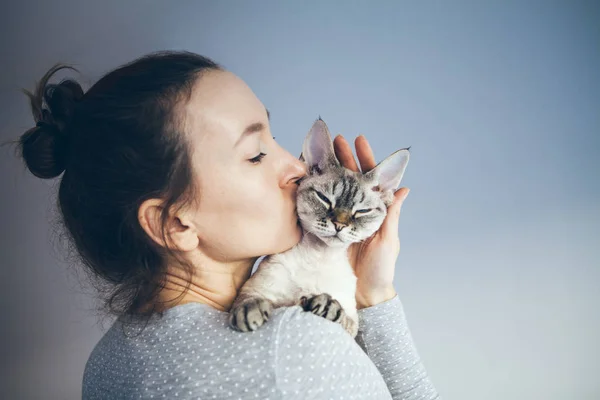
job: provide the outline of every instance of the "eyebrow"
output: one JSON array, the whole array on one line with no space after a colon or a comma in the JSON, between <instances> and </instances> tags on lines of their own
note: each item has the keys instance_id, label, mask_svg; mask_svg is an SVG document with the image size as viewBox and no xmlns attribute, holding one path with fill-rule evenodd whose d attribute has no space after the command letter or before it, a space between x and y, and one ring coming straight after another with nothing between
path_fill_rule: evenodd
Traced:
<instances>
[{"instance_id":1,"label":"eyebrow","mask_svg":"<svg viewBox=\"0 0 600 400\"><path fill-rule=\"evenodd\" d=\"M249 135L262 131L266 128L264 124L260 122L256 122L249 125L245 128L243 132L234 145L235 148L242 140L244 138ZM269 110L265 108L266 113L269 120L270 120L270 114Z\"/></svg>"}]
</instances>

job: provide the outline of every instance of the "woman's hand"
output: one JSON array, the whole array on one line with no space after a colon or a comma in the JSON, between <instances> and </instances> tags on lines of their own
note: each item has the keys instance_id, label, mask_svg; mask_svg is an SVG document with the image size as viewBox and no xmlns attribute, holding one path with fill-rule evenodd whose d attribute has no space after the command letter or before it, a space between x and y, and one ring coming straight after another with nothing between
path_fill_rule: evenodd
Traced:
<instances>
[{"instance_id":1,"label":"woman's hand","mask_svg":"<svg viewBox=\"0 0 600 400\"><path fill-rule=\"evenodd\" d=\"M358 279L357 284L356 300L358 309L369 307L383 302L392 299L396 294L393 284L395 269L395 263L400 251L400 243L398 233L398 224L402 204L411 189L401 188L395 192L393 203L387 208L387 215L378 231L365 241L352 244L349 249L349 260ZM356 152L360 163L360 170L354 158L350 144L339 134L334 140L334 147L337 158L343 166L351 170L365 173L376 166L375 158L368 142L364 136L359 136L355 141Z\"/></svg>"}]
</instances>

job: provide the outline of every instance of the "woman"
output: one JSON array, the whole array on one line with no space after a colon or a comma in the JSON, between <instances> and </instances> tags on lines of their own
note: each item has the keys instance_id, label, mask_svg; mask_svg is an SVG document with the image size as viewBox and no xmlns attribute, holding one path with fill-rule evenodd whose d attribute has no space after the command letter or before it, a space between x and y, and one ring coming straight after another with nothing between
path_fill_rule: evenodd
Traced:
<instances>
[{"instance_id":1,"label":"woman","mask_svg":"<svg viewBox=\"0 0 600 400\"><path fill-rule=\"evenodd\" d=\"M51 69L29 96L36 125L21 137L22 156L31 172L42 179L60 176L59 205L65 226L105 301L106 310L119 317L90 354L83 377L83 399L169 398L258 398L262 399L353 398L433 399L438 396L417 356L393 282L394 264L399 251L397 226L401 205L409 190L399 190L382 227L369 243L352 248L350 256L358 278L357 297L362 328L355 342L340 326L297 307L277 309L266 325L251 333L236 332L227 326L227 312L258 257L288 250L300 240L301 232L295 212L296 182L306 173L304 164L280 147L271 136L267 110L243 81L207 58L187 52L161 52L148 55L108 73L85 93L73 79L52 85L47 82L64 65ZM335 141L336 153L346 167L359 170L348 143L340 136ZM363 171L376 165L366 139L358 138L355 146Z\"/></svg>"}]
</instances>

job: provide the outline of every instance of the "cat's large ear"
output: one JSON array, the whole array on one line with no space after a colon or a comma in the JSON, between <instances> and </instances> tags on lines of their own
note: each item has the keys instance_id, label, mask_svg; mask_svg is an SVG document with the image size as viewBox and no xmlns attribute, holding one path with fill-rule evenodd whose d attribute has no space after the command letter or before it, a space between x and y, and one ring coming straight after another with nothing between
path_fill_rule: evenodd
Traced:
<instances>
[{"instance_id":1,"label":"cat's large ear","mask_svg":"<svg viewBox=\"0 0 600 400\"><path fill-rule=\"evenodd\" d=\"M364 175L378 184L377 185L379 190L384 192L390 190L394 191L398 188L409 160L409 148L396 151L381 162L372 170Z\"/></svg>"},{"instance_id":2,"label":"cat's large ear","mask_svg":"<svg viewBox=\"0 0 600 400\"><path fill-rule=\"evenodd\" d=\"M339 167L340 165L335 155L333 143L327 127L324 121L320 117L315 122L306 137L303 146L301 157L308 166L310 171L314 171L318 173L322 172L326 168L334 166Z\"/></svg>"}]
</instances>

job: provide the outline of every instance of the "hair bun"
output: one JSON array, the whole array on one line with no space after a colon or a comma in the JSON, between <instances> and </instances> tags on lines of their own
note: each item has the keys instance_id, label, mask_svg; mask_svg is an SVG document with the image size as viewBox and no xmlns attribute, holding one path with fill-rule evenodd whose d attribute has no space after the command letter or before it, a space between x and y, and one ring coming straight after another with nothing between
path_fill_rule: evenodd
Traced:
<instances>
[{"instance_id":1,"label":"hair bun","mask_svg":"<svg viewBox=\"0 0 600 400\"><path fill-rule=\"evenodd\" d=\"M66 68L75 69L69 66L58 64L49 70L38 84L34 93L24 91L29 98L33 116L36 122L36 126L30 129L21 136L20 143L23 157L30 171L36 176L45 179L53 178L61 174L67 166L69 155L69 136L71 132L71 123L75 110L76 103L83 97L84 93L80 85L74 80L64 80L57 84L48 84L49 79L58 71Z\"/></svg>"},{"instance_id":2,"label":"hair bun","mask_svg":"<svg viewBox=\"0 0 600 400\"><path fill-rule=\"evenodd\" d=\"M66 169L68 141L66 136L59 133L56 126L46 123L40 121L36 127L23 134L20 141L22 150L22 156L32 174L40 178L47 179L53 178L60 175Z\"/></svg>"}]
</instances>

